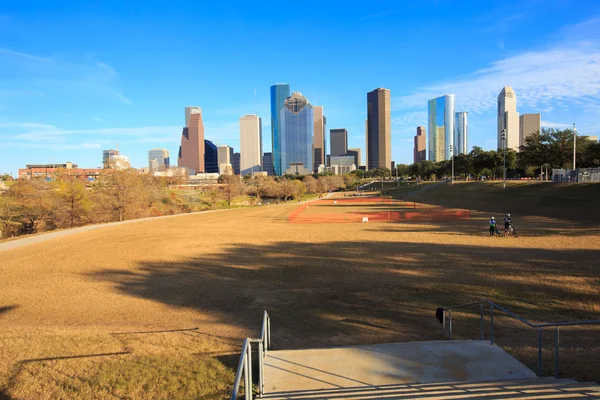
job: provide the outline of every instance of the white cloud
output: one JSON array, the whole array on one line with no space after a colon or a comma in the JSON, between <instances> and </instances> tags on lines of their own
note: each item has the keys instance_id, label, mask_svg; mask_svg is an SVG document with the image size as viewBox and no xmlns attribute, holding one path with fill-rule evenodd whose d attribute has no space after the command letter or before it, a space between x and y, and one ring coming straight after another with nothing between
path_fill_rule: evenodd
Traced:
<instances>
[{"instance_id":1,"label":"white cloud","mask_svg":"<svg viewBox=\"0 0 600 400\"><path fill-rule=\"evenodd\" d=\"M117 93L116 95L118 99L119 99L124 103L128 105L130 105L132 104L131 100L130 100L121 93Z\"/></svg>"},{"instance_id":2,"label":"white cloud","mask_svg":"<svg viewBox=\"0 0 600 400\"><path fill-rule=\"evenodd\" d=\"M567 123L562 123L546 121L541 121L541 126L545 128L571 128L572 126L572 122L571 124Z\"/></svg>"},{"instance_id":3,"label":"white cloud","mask_svg":"<svg viewBox=\"0 0 600 400\"><path fill-rule=\"evenodd\" d=\"M518 105L539 110L548 108L562 101L578 100L584 107L588 106L592 107L597 106L597 97L600 93L600 42L597 37L589 36L589 32L593 29L600 32L600 17L566 28L564 32L569 32L565 41L545 49L525 52L492 63L489 67L478 70L471 74L436 84L420 87L411 94L394 98L394 110L401 110L426 107L427 100L446 94L456 94L456 107L476 114L495 109L497 95L504 86L511 86L517 94ZM595 41L581 40L580 34L585 29L587 38L594 37Z\"/></svg>"}]
</instances>

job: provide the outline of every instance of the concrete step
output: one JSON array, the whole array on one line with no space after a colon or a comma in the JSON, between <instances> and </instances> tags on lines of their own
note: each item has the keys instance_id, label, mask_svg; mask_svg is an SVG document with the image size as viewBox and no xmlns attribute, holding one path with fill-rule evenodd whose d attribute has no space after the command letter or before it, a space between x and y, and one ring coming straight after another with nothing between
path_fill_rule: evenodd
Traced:
<instances>
[{"instance_id":1,"label":"concrete step","mask_svg":"<svg viewBox=\"0 0 600 400\"><path fill-rule=\"evenodd\" d=\"M361 400L372 400L376 399L389 400L412 399L562 399L575 398L600 399L600 386L594 383L579 383L569 379L540 378L522 379L495 381L416 384L409 384L350 387L331 389L302 390L268 393L262 399L279 400L329 399L336 400L354 399Z\"/></svg>"}]
</instances>

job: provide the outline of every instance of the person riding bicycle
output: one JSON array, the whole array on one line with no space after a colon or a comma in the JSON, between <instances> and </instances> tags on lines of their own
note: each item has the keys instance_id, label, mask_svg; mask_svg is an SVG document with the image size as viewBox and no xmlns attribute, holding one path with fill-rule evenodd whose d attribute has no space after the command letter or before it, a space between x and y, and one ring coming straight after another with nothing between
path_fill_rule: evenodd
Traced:
<instances>
[{"instance_id":1,"label":"person riding bicycle","mask_svg":"<svg viewBox=\"0 0 600 400\"><path fill-rule=\"evenodd\" d=\"M504 220L505 236L508 235L510 226L512 225L512 220L510 214L511 213L507 213Z\"/></svg>"},{"instance_id":2,"label":"person riding bicycle","mask_svg":"<svg viewBox=\"0 0 600 400\"><path fill-rule=\"evenodd\" d=\"M497 228L496 227L496 221L494 217L491 217L490 221L489 219L490 236L494 236L494 234Z\"/></svg>"}]
</instances>

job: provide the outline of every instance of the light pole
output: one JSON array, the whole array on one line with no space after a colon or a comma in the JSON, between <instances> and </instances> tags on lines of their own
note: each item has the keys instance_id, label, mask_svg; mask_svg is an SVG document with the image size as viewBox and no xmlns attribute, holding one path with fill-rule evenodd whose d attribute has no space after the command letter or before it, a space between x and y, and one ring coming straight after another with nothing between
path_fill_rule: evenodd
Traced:
<instances>
[{"instance_id":1,"label":"light pole","mask_svg":"<svg viewBox=\"0 0 600 400\"><path fill-rule=\"evenodd\" d=\"M573 133L574 137L573 138L574 142L573 147L573 170L577 169L576 168L576 136L577 132L576 129L576 125L577 124L573 123Z\"/></svg>"},{"instance_id":2,"label":"light pole","mask_svg":"<svg viewBox=\"0 0 600 400\"><path fill-rule=\"evenodd\" d=\"M504 157L503 155L504 160L503 165L503 189L507 188L506 187L506 129L503 129L501 133L501 138L503 142L503 149Z\"/></svg>"},{"instance_id":3,"label":"light pole","mask_svg":"<svg viewBox=\"0 0 600 400\"><path fill-rule=\"evenodd\" d=\"M451 158L452 168L452 173L451 182L453 185L454 181L454 160L453 149L453 145L450 145Z\"/></svg>"}]
</instances>

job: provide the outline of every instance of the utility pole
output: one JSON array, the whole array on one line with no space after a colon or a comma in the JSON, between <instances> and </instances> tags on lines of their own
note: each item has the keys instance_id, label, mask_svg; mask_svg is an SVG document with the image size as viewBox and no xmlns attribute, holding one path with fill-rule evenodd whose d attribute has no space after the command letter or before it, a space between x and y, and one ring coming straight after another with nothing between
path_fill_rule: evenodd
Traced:
<instances>
[{"instance_id":1,"label":"utility pole","mask_svg":"<svg viewBox=\"0 0 600 400\"><path fill-rule=\"evenodd\" d=\"M577 169L576 168L576 137L577 133L576 129L576 125L577 124L573 123L573 138L574 142L573 147L573 170Z\"/></svg>"},{"instance_id":2,"label":"utility pole","mask_svg":"<svg viewBox=\"0 0 600 400\"><path fill-rule=\"evenodd\" d=\"M507 188L506 187L506 129L503 129L502 131L501 138L503 142L504 163L503 170L503 189Z\"/></svg>"}]
</instances>

